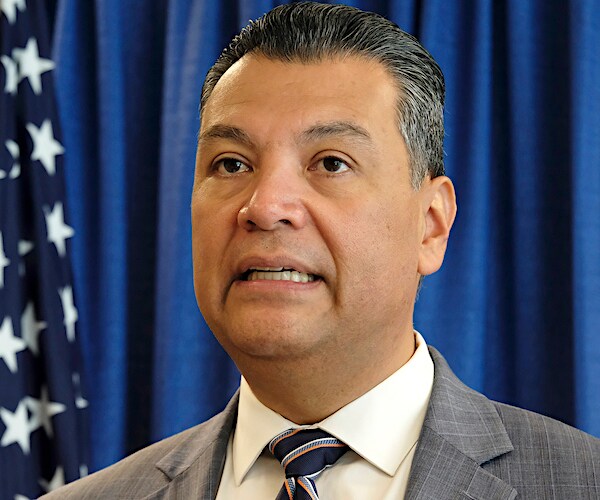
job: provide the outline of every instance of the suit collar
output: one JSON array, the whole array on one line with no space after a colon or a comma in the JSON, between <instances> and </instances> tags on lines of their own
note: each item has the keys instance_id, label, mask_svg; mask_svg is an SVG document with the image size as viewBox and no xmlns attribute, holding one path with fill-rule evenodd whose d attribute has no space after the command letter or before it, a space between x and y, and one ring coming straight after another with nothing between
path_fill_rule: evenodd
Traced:
<instances>
[{"instance_id":1,"label":"suit collar","mask_svg":"<svg viewBox=\"0 0 600 500\"><path fill-rule=\"evenodd\" d=\"M424 421L424 427L428 428L445 439L460 451L477 463L481 464L514 449L503 424L494 405L483 395L470 389L459 380L451 370L446 361L436 349L430 347L430 351L434 364L435 376L429 408Z\"/></svg>"},{"instance_id":2,"label":"suit collar","mask_svg":"<svg viewBox=\"0 0 600 500\"><path fill-rule=\"evenodd\" d=\"M178 446L156 463L156 467L171 480L166 486L147 498L147 500L156 499L178 498L175 492L182 481L186 483L185 492L189 492L190 498L215 498L223 471L229 438L236 422L239 395L239 391L233 397L223 411L208 421L187 431L185 437Z\"/></svg>"},{"instance_id":3,"label":"suit collar","mask_svg":"<svg viewBox=\"0 0 600 500\"><path fill-rule=\"evenodd\" d=\"M463 498L489 500L514 498L517 492L502 480L484 470L481 465L514 449L503 424L494 406L487 398L464 385L453 373L442 356L435 349L429 348L435 367L435 378L428 409L413 461L406 498L410 499L433 498Z\"/></svg>"}]
</instances>

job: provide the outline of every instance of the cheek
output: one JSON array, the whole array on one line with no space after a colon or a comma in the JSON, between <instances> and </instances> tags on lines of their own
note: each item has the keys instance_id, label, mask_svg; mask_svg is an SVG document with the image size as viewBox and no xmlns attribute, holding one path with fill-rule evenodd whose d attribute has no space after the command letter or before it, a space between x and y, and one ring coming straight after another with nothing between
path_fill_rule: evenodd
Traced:
<instances>
[{"instance_id":1,"label":"cheek","mask_svg":"<svg viewBox=\"0 0 600 500\"><path fill-rule=\"evenodd\" d=\"M384 206L380 204L368 211L363 210L360 215L351 217L343 230L339 232L338 261L340 276L346 282L341 284L341 293L351 295L362 303L369 303L383 299L382 294L401 294L408 289L417 276L418 254L419 245L417 216L406 206L391 210L389 205Z\"/></svg>"},{"instance_id":2,"label":"cheek","mask_svg":"<svg viewBox=\"0 0 600 500\"><path fill-rule=\"evenodd\" d=\"M212 202L199 194L192 204L192 241L194 257L194 264L202 268L213 267L216 259L223 256L224 248L230 236L232 229L232 224L236 224L236 216L231 214L234 212L224 203L220 203Z\"/></svg>"},{"instance_id":3,"label":"cheek","mask_svg":"<svg viewBox=\"0 0 600 500\"><path fill-rule=\"evenodd\" d=\"M224 268L224 258L231 231L229 223L222 212L222 207L214 206L201 200L192 202L192 247L194 278L194 284L199 304L202 310L204 303L220 298L220 290L223 286L222 281L225 275Z\"/></svg>"},{"instance_id":4,"label":"cheek","mask_svg":"<svg viewBox=\"0 0 600 500\"><path fill-rule=\"evenodd\" d=\"M194 268L195 273L201 272L206 263L207 258L211 255L210 246L213 240L205 236L209 233L209 228L211 224L211 219L207 215L200 202L194 202L192 206L192 248Z\"/></svg>"}]
</instances>

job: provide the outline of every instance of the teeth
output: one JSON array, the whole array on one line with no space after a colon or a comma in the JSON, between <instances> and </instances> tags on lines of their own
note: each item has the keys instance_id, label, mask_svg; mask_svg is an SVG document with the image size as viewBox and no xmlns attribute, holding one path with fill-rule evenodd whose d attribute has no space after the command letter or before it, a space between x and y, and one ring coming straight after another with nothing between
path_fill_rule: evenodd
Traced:
<instances>
[{"instance_id":1,"label":"teeth","mask_svg":"<svg viewBox=\"0 0 600 500\"><path fill-rule=\"evenodd\" d=\"M255 267L254 270L259 271L281 271L285 268L281 267Z\"/></svg>"},{"instance_id":2,"label":"teeth","mask_svg":"<svg viewBox=\"0 0 600 500\"><path fill-rule=\"evenodd\" d=\"M290 270L283 271L283 268L277 268L277 270L261 270L265 268L257 268L249 274L247 279L248 281L261 280L274 280L291 281L301 283L305 283L314 281L315 277L314 275Z\"/></svg>"}]
</instances>

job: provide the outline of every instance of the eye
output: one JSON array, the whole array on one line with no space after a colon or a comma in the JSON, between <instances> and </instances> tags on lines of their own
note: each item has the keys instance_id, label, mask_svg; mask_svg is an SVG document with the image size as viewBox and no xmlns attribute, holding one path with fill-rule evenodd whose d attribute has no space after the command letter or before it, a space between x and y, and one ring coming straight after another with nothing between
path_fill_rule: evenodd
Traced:
<instances>
[{"instance_id":1,"label":"eye","mask_svg":"<svg viewBox=\"0 0 600 500\"><path fill-rule=\"evenodd\" d=\"M322 165L326 172L331 173L342 173L346 171L351 170L347 163L343 160L339 158L331 156L329 156L320 160L316 165Z\"/></svg>"},{"instance_id":2,"label":"eye","mask_svg":"<svg viewBox=\"0 0 600 500\"><path fill-rule=\"evenodd\" d=\"M214 163L213 168L220 174L226 176L237 174L249 171L252 169L242 161L234 158L223 158Z\"/></svg>"}]
</instances>

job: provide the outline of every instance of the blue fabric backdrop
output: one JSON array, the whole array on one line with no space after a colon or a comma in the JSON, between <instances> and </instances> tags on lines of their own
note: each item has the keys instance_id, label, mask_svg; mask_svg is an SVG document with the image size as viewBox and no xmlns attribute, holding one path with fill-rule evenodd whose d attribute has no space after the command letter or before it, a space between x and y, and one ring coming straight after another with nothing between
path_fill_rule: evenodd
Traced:
<instances>
[{"instance_id":1,"label":"blue fabric backdrop","mask_svg":"<svg viewBox=\"0 0 600 500\"><path fill-rule=\"evenodd\" d=\"M416 327L443 352L464 382L494 398L548 414L600 436L600 227L600 3L594 0L523 0L502 1L392 0L351 2L356 6L381 13L419 37L441 65L447 78L447 170L458 188L459 213L443 270L426 280L417 306ZM73 240L74 273L90 411L92 470L108 465L137 448L203 420L220 410L237 386L239 375L212 337L196 307L192 283L189 204L193 173L200 90L204 75L230 37L251 18L257 17L279 2L261 0L97 0L93 2L62 0L57 5L54 54L65 145L65 166L71 221L78 235Z\"/></svg>"}]
</instances>

